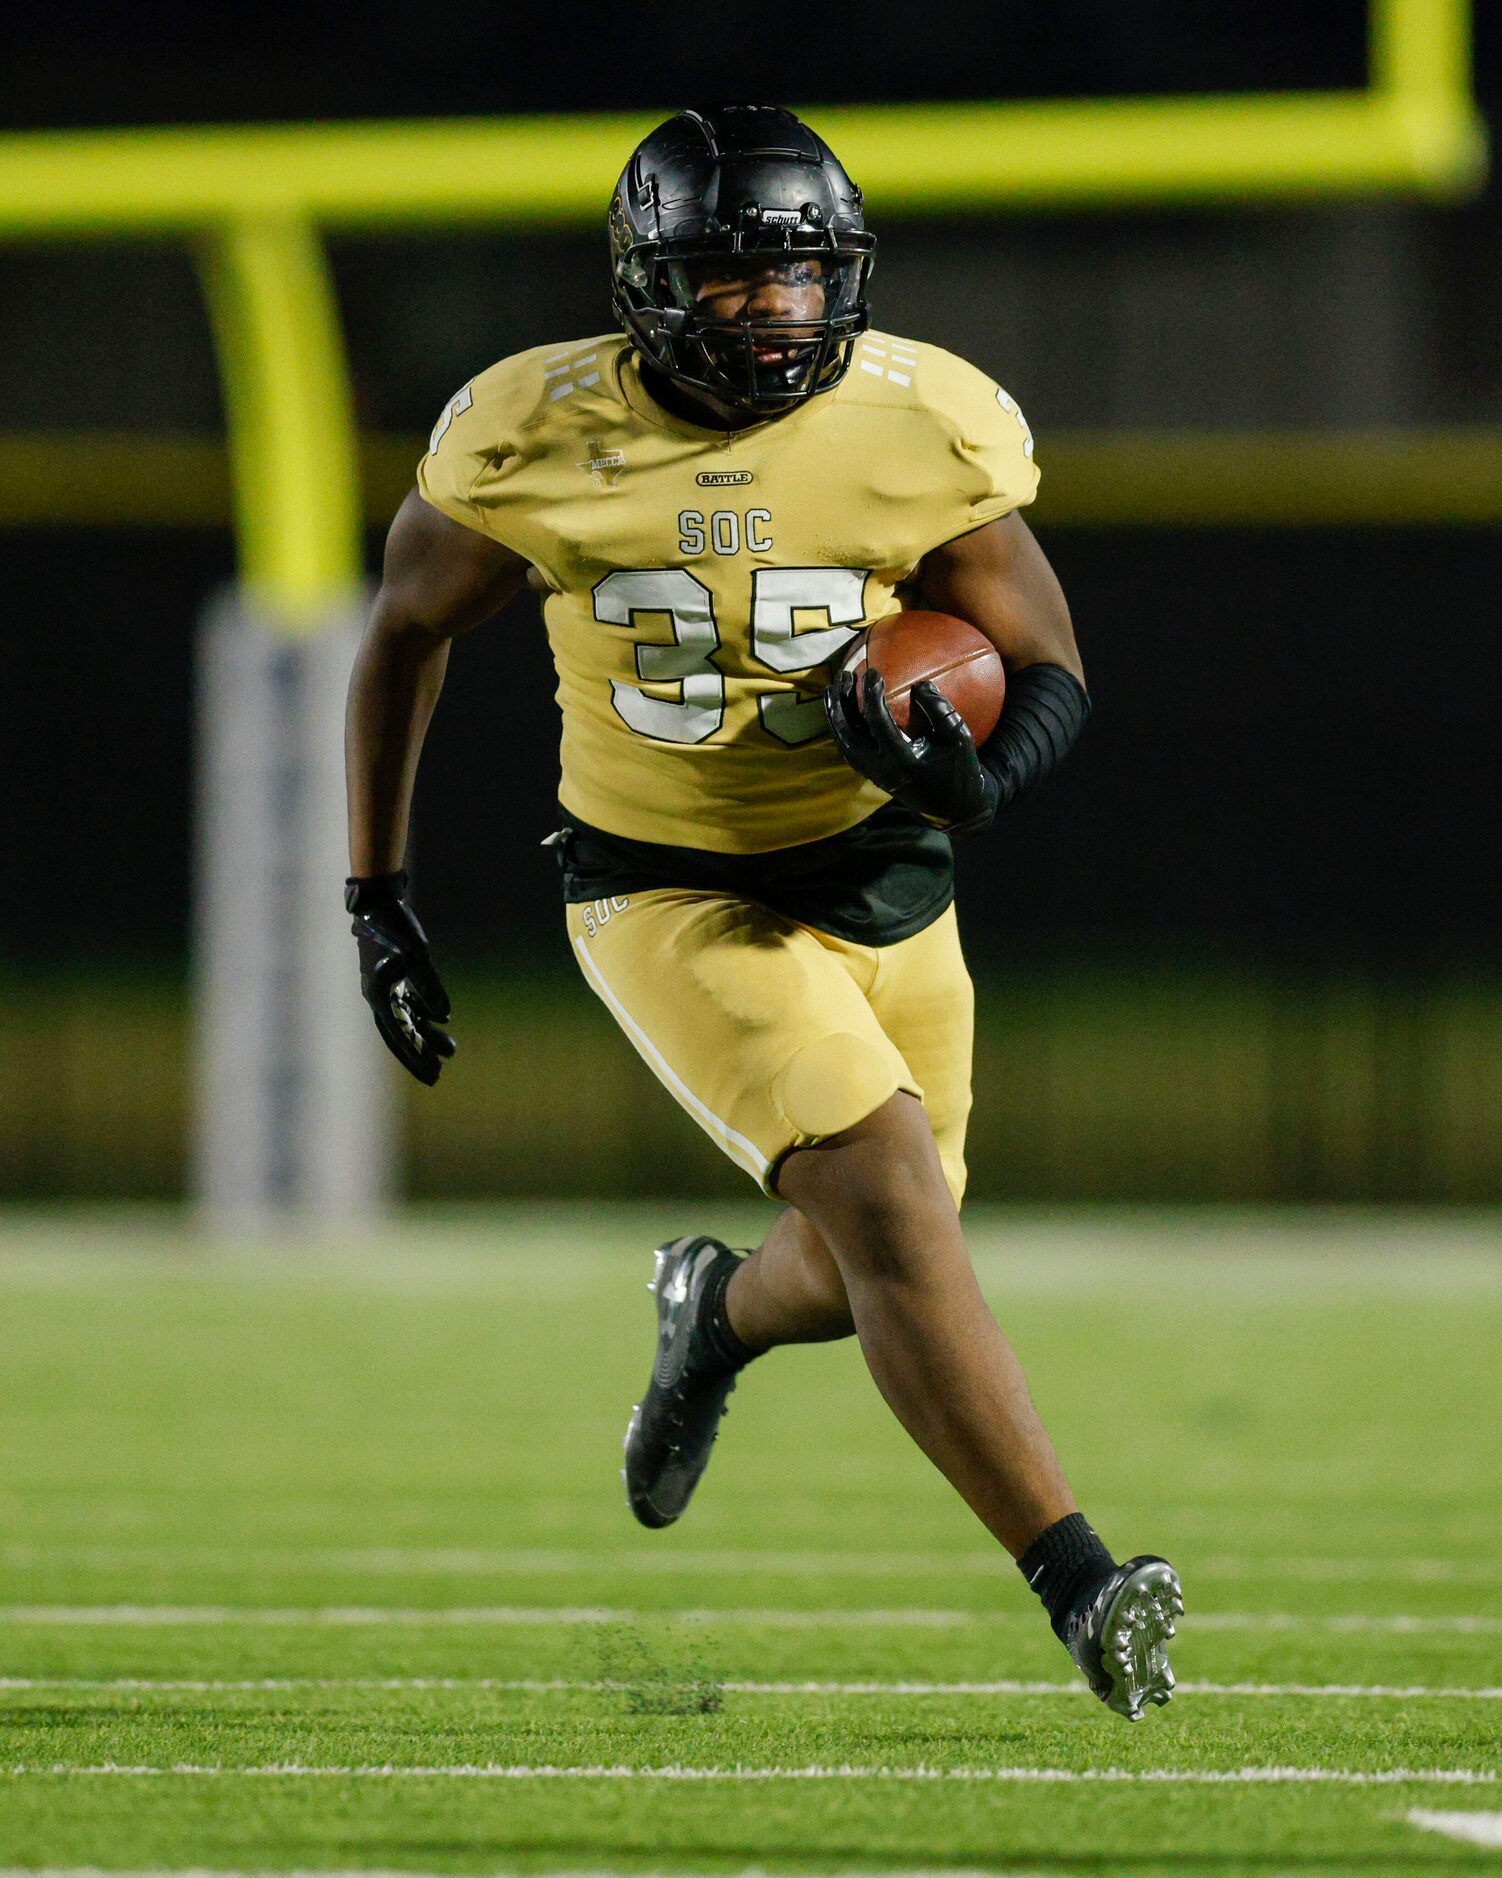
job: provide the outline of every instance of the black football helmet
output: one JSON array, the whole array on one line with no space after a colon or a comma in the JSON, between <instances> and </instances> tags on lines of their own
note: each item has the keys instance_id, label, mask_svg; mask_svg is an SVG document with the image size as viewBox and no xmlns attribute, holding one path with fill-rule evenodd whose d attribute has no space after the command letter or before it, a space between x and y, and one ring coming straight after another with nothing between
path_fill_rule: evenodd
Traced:
<instances>
[{"instance_id":1,"label":"black football helmet","mask_svg":"<svg viewBox=\"0 0 1502 1878\"><path fill-rule=\"evenodd\" d=\"M836 385L848 369L854 339L869 325L866 293L876 239L864 229L861 193L824 141L786 109L757 105L726 105L681 112L654 130L633 152L612 199L609 216L613 309L644 360L673 382L756 417L775 416ZM716 262L729 262L735 270L823 288L822 312L798 318L717 318L700 309L697 291Z\"/></svg>"}]
</instances>

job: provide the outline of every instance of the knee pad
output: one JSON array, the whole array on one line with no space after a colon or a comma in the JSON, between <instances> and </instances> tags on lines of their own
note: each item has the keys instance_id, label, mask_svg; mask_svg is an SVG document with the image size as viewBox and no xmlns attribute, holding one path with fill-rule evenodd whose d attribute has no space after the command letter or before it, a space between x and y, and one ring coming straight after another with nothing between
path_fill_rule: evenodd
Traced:
<instances>
[{"instance_id":1,"label":"knee pad","mask_svg":"<svg viewBox=\"0 0 1502 1878\"><path fill-rule=\"evenodd\" d=\"M777 1074L771 1090L772 1099L791 1129L808 1143L841 1133L870 1115L902 1087L921 1097L921 1092L906 1074L894 1052L887 1053L861 1035L845 1032L819 1038L800 1047Z\"/></svg>"}]
</instances>

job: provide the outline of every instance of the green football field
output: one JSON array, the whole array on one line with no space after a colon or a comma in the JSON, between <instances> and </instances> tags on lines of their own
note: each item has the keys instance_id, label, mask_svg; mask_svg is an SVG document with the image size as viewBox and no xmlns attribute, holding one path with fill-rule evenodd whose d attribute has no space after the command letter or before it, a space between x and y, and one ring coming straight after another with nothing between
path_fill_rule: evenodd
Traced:
<instances>
[{"instance_id":1,"label":"green football field","mask_svg":"<svg viewBox=\"0 0 1502 1878\"><path fill-rule=\"evenodd\" d=\"M620 1435L649 1363L653 1239L701 1226L752 1235L765 1211L623 1208L419 1215L354 1246L210 1247L169 1216L37 1217L0 1222L0 1868L187 1871L1256 1873L1502 1872L1502 1226L1485 1217L977 1214L971 1235L990 1298L1020 1349L1084 1506L1115 1551L1164 1550L1181 1568L1189 1610L1177 1645L1178 1699L1131 1728L1089 1698L1015 1572L890 1420L850 1344L775 1353L744 1378L701 1494L680 1528L649 1535L628 1519L618 1478Z\"/></svg>"}]
</instances>

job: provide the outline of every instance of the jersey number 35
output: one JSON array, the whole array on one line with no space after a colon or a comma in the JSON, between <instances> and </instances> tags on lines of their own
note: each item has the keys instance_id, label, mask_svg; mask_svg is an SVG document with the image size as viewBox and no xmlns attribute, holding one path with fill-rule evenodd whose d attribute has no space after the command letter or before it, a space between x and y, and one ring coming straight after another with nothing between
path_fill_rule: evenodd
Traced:
<instances>
[{"instance_id":1,"label":"jersey number 35","mask_svg":"<svg viewBox=\"0 0 1502 1878\"><path fill-rule=\"evenodd\" d=\"M642 685L677 685L679 696L662 699L620 679L611 681L614 709L634 732L660 740L694 745L710 739L724 724L726 681L712 660L721 641L711 591L685 568L615 571L593 588L595 619L604 624L637 629L639 615L668 616L673 635L670 643L639 643L636 649L636 673ZM753 572L750 612L750 654L770 672L784 676L812 671L831 662L855 635L864 619L863 596L869 569L827 568L761 568ZM809 741L826 731L821 698L787 690L758 698L761 724L767 733L789 747ZM821 613L828 624L799 630L798 614Z\"/></svg>"}]
</instances>

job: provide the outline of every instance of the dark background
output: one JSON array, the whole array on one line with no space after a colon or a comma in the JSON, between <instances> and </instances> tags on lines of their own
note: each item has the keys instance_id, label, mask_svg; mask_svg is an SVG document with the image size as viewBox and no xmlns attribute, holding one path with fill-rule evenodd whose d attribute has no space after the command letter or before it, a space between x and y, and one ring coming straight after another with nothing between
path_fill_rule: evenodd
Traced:
<instances>
[{"instance_id":1,"label":"dark background","mask_svg":"<svg viewBox=\"0 0 1502 1878\"><path fill-rule=\"evenodd\" d=\"M1494 526L1099 530L1048 525L1049 433L1195 429L1300 433L1327 428L1502 424L1502 217L1495 183L1476 202L906 221L867 205L882 245L872 296L878 325L952 346L996 374L1027 409L1045 479L1036 525L1072 599L1098 715L1067 771L962 861L962 918L977 973L1002 985L1038 972L1257 973L1264 985L1360 983L1411 1008L1440 983L1494 981L1502 786L1496 731L1502 530ZM0 39L3 128L662 107L718 96L821 102L1354 86L1365 82L1365 8L1354 0L1203 7L1180 0L1097 0L1074 6L836 6L779 18L763 6L508 9L442 0L431 5L99 12L68 4L12 16ZM192 639L199 609L234 570L228 531L40 529L0 534L0 595L11 630L3 708L8 850L4 952L23 1000L71 973L135 968L179 984L187 963ZM552 826L557 724L540 621L530 598L457 649L420 783L416 850L422 909L443 957L500 981L566 969L552 865L536 845ZM217 434L222 427L212 353L190 255L165 244L0 247L0 430ZM470 233L331 244L364 426L419 438L454 387L496 356L608 326L602 237ZM1486 9L1478 25L1479 92L1494 117L1502 36ZM76 1177L45 1173L18 1181L47 1191Z\"/></svg>"},{"instance_id":2,"label":"dark background","mask_svg":"<svg viewBox=\"0 0 1502 1878\"><path fill-rule=\"evenodd\" d=\"M1272 0L1207 8L1193 0L1078 0L1066 10L1044 0L1004 6L933 0L921 10L853 0L780 14L755 0L604 6L569 0L543 7L507 7L470 0L432 0L421 6L374 0L359 5L206 8L173 0L142 13L66 1L16 18L2 42L8 75L5 120L16 127L412 116L675 107L693 97L776 99L791 103L1355 86L1364 81L1365 9L1361 0Z\"/></svg>"}]
</instances>

